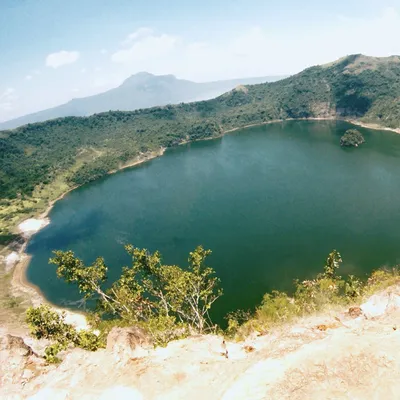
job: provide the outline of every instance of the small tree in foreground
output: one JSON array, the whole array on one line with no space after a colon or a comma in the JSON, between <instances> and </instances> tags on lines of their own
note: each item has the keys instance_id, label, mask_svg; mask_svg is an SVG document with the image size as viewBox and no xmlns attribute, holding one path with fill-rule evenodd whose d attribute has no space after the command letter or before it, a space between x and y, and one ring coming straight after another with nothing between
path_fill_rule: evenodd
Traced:
<instances>
[{"instance_id":1,"label":"small tree in foreground","mask_svg":"<svg viewBox=\"0 0 400 400\"><path fill-rule=\"evenodd\" d=\"M206 258L211 254L211 250L206 250L199 246L189 254L188 269L183 269L174 265L170 266L162 264L161 256L158 251L151 253L147 250L128 245L125 250L132 256L132 266L124 267L119 279L106 288L107 276L107 267L102 258L98 258L92 265L87 266L70 251L54 251L55 257L49 261L57 266L57 275L68 283L76 284L85 299L96 299L98 312L118 318L131 323L137 323L145 327L155 337L155 326L159 331L163 325L168 330L174 329L180 332L185 329L202 333L213 327L209 312L213 303L222 295L222 290L218 288L219 279L214 276L214 270L205 265Z\"/></svg>"},{"instance_id":2,"label":"small tree in foreground","mask_svg":"<svg viewBox=\"0 0 400 400\"><path fill-rule=\"evenodd\" d=\"M335 249L328 255L324 268L324 272L323 276L324 278L333 279L340 279L340 277L336 276L336 273L339 268L341 263L342 263L342 259L340 253L336 250Z\"/></svg>"},{"instance_id":3,"label":"small tree in foreground","mask_svg":"<svg viewBox=\"0 0 400 400\"><path fill-rule=\"evenodd\" d=\"M31 335L38 339L47 339L54 342L45 349L45 358L48 362L52 363L60 361L57 355L60 351L67 349L70 346L79 347L87 350L94 351L101 347L104 347L105 344L101 337L97 336L91 330L83 330L77 331L72 325L65 322L65 313L60 314L45 304L35 308L29 308L26 313L26 321L30 329Z\"/></svg>"}]
</instances>

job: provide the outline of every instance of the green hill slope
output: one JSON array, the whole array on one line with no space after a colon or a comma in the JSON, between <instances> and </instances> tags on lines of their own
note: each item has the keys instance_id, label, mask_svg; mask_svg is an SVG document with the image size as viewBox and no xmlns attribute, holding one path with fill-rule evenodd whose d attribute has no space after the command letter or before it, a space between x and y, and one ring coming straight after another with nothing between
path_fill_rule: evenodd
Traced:
<instances>
[{"instance_id":1,"label":"green hill slope","mask_svg":"<svg viewBox=\"0 0 400 400\"><path fill-rule=\"evenodd\" d=\"M41 122L56 118L71 116L88 116L93 114L112 110L127 111L170 104L210 99L225 93L240 84L255 84L274 81L284 78L276 76L249 78L200 83L179 79L172 75L162 75L158 76L145 72L141 72L126 79L120 86L102 93L86 97L74 99L62 105L7 121L0 124L0 130L11 129L30 123Z\"/></svg>"},{"instance_id":2,"label":"green hill slope","mask_svg":"<svg viewBox=\"0 0 400 400\"><path fill-rule=\"evenodd\" d=\"M400 57L372 58L359 55L352 55L327 65L311 67L292 77L276 82L240 87L215 99L192 103L138 110L130 112L109 112L86 117L69 117L24 126L11 131L0 131L0 228L4 234L20 219L36 213L38 209L43 209L47 202L69 188L95 179L141 155L165 147L171 147L183 142L217 136L230 129L279 119L298 118L338 117L355 118L393 128L400 128Z\"/></svg>"}]
</instances>

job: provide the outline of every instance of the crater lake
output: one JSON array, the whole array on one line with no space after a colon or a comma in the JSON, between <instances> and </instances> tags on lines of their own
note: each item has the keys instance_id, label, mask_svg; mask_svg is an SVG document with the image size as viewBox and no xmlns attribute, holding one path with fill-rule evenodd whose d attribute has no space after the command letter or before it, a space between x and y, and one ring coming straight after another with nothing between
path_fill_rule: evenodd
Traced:
<instances>
[{"instance_id":1,"label":"crater lake","mask_svg":"<svg viewBox=\"0 0 400 400\"><path fill-rule=\"evenodd\" d=\"M187 265L188 253L200 244L213 251L207 264L215 269L225 293L214 305L213 315L219 323L227 312L237 309L251 309L261 302L263 294L274 289L290 291L294 279L312 278L322 271L326 257L333 248L340 251L344 261L339 273L363 276L380 266L397 264L400 256L400 136L392 132L358 128L367 142L358 148L341 148L339 142L345 131L354 126L342 121L289 121L239 130L217 139L192 143L167 150L163 156L76 189L55 204L50 214L51 223L31 238L26 252L32 256L27 273L28 280L39 287L48 300L58 305L74 307L80 296L74 286L57 279L55 266L47 264L53 249L72 250L88 264L103 255L109 268L110 283L119 276L122 267L131 263L124 249L124 243L160 251L166 264Z\"/></svg>"}]
</instances>

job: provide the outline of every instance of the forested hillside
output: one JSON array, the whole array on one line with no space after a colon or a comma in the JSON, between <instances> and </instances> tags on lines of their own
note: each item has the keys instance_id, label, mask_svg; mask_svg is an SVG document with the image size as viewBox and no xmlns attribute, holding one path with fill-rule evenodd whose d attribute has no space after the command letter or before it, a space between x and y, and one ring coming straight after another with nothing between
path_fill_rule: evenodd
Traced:
<instances>
[{"instance_id":1,"label":"forested hillside","mask_svg":"<svg viewBox=\"0 0 400 400\"><path fill-rule=\"evenodd\" d=\"M4 236L12 228L15 222L44 208L47 202L69 188L95 179L144 153L177 145L182 142L218 136L229 129L281 119L295 118L340 117L355 118L393 128L400 127L400 57L372 58L354 54L329 65L312 67L294 76L277 82L240 87L215 99L192 103L138 110L130 112L109 112L86 117L68 117L24 126L11 131L0 131L0 190L1 194L0 231Z\"/></svg>"},{"instance_id":2,"label":"forested hillside","mask_svg":"<svg viewBox=\"0 0 400 400\"><path fill-rule=\"evenodd\" d=\"M176 78L174 75L155 75L145 72L140 72L126 79L120 86L98 94L87 97L77 98L59 106L27 115L8 121L0 123L0 130L11 129L30 123L41 122L56 118L71 116L87 116L97 113L106 112L112 110L126 111L178 103L205 100L216 97L234 88L238 85L255 84L277 81L285 76L276 76L245 78L200 83Z\"/></svg>"}]
</instances>

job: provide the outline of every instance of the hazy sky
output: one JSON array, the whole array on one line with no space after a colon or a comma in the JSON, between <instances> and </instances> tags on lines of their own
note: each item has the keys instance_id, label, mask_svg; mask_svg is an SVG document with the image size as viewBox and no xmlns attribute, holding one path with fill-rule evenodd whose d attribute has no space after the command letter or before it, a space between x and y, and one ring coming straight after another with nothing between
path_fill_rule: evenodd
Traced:
<instances>
[{"instance_id":1,"label":"hazy sky","mask_svg":"<svg viewBox=\"0 0 400 400\"><path fill-rule=\"evenodd\" d=\"M400 53L400 0L338 0L334 1L314 0L139 0L0 0L0 121L5 120L60 104L73 98L98 93L118 85L127 77L139 71L146 71L158 74L172 73L179 77L199 81L295 73L310 65L328 62L348 54L359 53L375 56L386 56Z\"/></svg>"}]
</instances>

